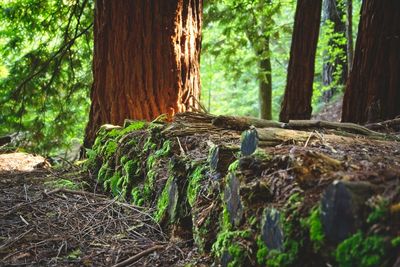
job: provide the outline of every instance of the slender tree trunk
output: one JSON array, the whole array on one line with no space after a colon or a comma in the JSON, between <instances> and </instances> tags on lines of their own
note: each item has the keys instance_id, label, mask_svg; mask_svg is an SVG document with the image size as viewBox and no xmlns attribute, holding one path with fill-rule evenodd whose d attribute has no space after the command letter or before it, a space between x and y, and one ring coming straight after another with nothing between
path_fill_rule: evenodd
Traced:
<instances>
[{"instance_id":1,"label":"slender tree trunk","mask_svg":"<svg viewBox=\"0 0 400 267\"><path fill-rule=\"evenodd\" d=\"M333 23L333 32L334 36L330 39L328 45L332 50L336 50L340 49L344 53L343 57L340 57L340 55L336 55L336 58L332 59L330 53L325 50L322 78L324 86L331 86L333 87L323 93L323 98L326 103L332 98L337 89L336 85L345 84L347 76L347 63L345 58L347 49L346 45L338 41L339 36L345 37L346 33L346 26L342 18L344 13L342 7L339 5L338 0L323 0L323 19L324 23L330 22ZM340 72L339 77L335 77L336 72Z\"/></svg>"},{"instance_id":2,"label":"slender tree trunk","mask_svg":"<svg viewBox=\"0 0 400 267\"><path fill-rule=\"evenodd\" d=\"M291 119L310 119L312 110L311 103L315 56L319 32L321 13L322 0L298 0L296 10L294 28L291 47L290 58L288 69L287 83L281 109L280 116L280 121L287 121Z\"/></svg>"},{"instance_id":3,"label":"slender tree trunk","mask_svg":"<svg viewBox=\"0 0 400 267\"><path fill-rule=\"evenodd\" d=\"M347 62L348 66L347 68L348 72L347 76L349 76L351 71L353 60L353 39L352 24L353 26L352 19L353 13L352 0L346 0L346 15L347 19L346 28L347 48Z\"/></svg>"},{"instance_id":4,"label":"slender tree trunk","mask_svg":"<svg viewBox=\"0 0 400 267\"><path fill-rule=\"evenodd\" d=\"M93 71L94 81L91 92L91 105L89 121L87 126L84 145L89 148L94 140L95 134L100 125L105 123L122 124L125 118L151 120L164 113L172 117L175 113L185 111L197 106L200 92L199 61L201 44L202 0L120 0L116 1L104 0L97 0L95 10L94 49Z\"/></svg>"},{"instance_id":5,"label":"slender tree trunk","mask_svg":"<svg viewBox=\"0 0 400 267\"><path fill-rule=\"evenodd\" d=\"M269 45L270 39L268 35L265 39L264 46L269 56L265 57L259 56L260 60L259 65L260 76L259 81L259 97L260 117L261 119L272 120L272 73L270 53Z\"/></svg>"},{"instance_id":6,"label":"slender tree trunk","mask_svg":"<svg viewBox=\"0 0 400 267\"><path fill-rule=\"evenodd\" d=\"M342 121L359 123L372 122L393 118L400 115L400 22L400 1L396 0L364 0L362 4L362 9L352 70L348 81L343 104Z\"/></svg>"}]
</instances>

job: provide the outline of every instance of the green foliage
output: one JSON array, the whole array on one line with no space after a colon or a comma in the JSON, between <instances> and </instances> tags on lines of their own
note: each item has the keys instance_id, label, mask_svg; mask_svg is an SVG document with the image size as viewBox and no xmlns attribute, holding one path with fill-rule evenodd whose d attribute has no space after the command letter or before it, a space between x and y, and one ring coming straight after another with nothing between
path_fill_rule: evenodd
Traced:
<instances>
[{"instance_id":1,"label":"green foliage","mask_svg":"<svg viewBox=\"0 0 400 267\"><path fill-rule=\"evenodd\" d=\"M0 18L2 22L0 26L0 52L2 56L0 63L1 76L0 81L0 117L1 126L0 135L16 132L22 132L20 145L31 151L47 154L69 146L72 138L82 138L89 108L88 93L92 82L91 63L93 43L93 0L68 1L62 0L19 0L17 1L3 1L0 7Z\"/></svg>"},{"instance_id":2,"label":"green foliage","mask_svg":"<svg viewBox=\"0 0 400 267\"><path fill-rule=\"evenodd\" d=\"M384 238L380 236L376 235L372 236L364 236L360 231L355 234L342 242L338 246L335 253L336 259L340 267L348 267L357 266L364 267L381 266L385 253L385 245Z\"/></svg>"},{"instance_id":3,"label":"green foliage","mask_svg":"<svg viewBox=\"0 0 400 267\"><path fill-rule=\"evenodd\" d=\"M258 90L259 82L265 79L265 71L260 66L260 61L267 58L272 58L273 97L274 96L273 110L276 117L280 104L280 100L286 80L286 67L288 60L294 11L294 1L290 0L278 1L251 0L215 0L205 4L204 13L203 48L201 64L202 74L202 84L203 88L202 101L204 105L210 112L218 114L230 114L258 116L259 111L258 102Z\"/></svg>"}]
</instances>

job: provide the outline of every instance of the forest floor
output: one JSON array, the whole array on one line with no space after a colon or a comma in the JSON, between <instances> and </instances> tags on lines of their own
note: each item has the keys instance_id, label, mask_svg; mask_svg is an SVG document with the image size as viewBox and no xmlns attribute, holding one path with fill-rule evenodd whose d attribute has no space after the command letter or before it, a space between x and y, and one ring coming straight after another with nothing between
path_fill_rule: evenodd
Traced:
<instances>
[{"instance_id":1,"label":"forest floor","mask_svg":"<svg viewBox=\"0 0 400 267\"><path fill-rule=\"evenodd\" d=\"M186 266L210 266L213 260L210 256L201 255L193 244L193 240L184 240L178 237L170 238L150 215L153 211L124 202L120 202L104 194L101 187L96 184L96 178L72 164L63 169L51 168L44 158L22 153L0 154L0 266ZM367 181L375 185L386 185L389 193L398 186L400 174L400 144L396 141L386 141L369 139L361 136L353 137L338 136L334 139L325 138L323 133L314 131L303 145L292 142L286 142L268 149L269 154L275 159L292 157L298 181L306 192L305 202L311 207L319 200L322 191L335 179L343 179L349 181ZM292 181L293 170L288 169L287 164L275 164L265 175L277 175L284 181ZM183 142L193 140L181 138L183 146L187 149L190 145ZM332 109L340 110L334 103Z\"/></svg>"},{"instance_id":2,"label":"forest floor","mask_svg":"<svg viewBox=\"0 0 400 267\"><path fill-rule=\"evenodd\" d=\"M109 197L76 188L70 189L60 189L60 187L70 184L83 185L88 189L89 174L76 168L72 168L62 171L50 169L42 157L22 153L0 154L0 266L167 266L171 265L182 266L189 262L196 264L198 256L195 250L182 240L168 240L158 224L153 219L143 208L119 202ZM138 258L130 258L131 262L120 265L114 265L133 256Z\"/></svg>"}]
</instances>

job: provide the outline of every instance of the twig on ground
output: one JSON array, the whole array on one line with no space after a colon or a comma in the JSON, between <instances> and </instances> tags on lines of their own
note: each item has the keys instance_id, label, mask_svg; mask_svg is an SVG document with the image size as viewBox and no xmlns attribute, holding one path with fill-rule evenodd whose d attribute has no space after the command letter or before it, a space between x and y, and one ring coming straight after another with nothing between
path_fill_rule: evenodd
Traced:
<instances>
[{"instance_id":1,"label":"twig on ground","mask_svg":"<svg viewBox=\"0 0 400 267\"><path fill-rule=\"evenodd\" d=\"M165 247L164 245L156 245L154 246L149 248L127 259L121 262L114 265L112 266L115 267L122 267L127 266L132 263L153 252L157 250L161 249Z\"/></svg>"}]
</instances>

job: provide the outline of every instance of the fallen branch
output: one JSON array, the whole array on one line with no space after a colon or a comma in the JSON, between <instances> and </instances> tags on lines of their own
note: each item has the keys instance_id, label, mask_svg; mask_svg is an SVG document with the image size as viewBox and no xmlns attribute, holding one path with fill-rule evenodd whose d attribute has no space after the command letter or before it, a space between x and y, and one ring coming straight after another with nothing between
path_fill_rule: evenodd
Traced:
<instances>
[{"instance_id":1,"label":"fallen branch","mask_svg":"<svg viewBox=\"0 0 400 267\"><path fill-rule=\"evenodd\" d=\"M222 128L235 130L242 131L246 130L250 128L250 126L253 126L257 128L270 128L268 127L277 128L284 128L285 123L277 122L278 121L267 120L250 117L228 116L224 116L222 115L217 117L212 120L212 124L217 127Z\"/></svg>"},{"instance_id":2,"label":"fallen branch","mask_svg":"<svg viewBox=\"0 0 400 267\"><path fill-rule=\"evenodd\" d=\"M315 120L290 120L285 126L285 128L292 129L318 128L333 129L343 130L344 131L357 134L361 134L367 136L376 137L380 137L384 138L388 135L377 132L371 130L365 127L352 123L344 123L334 122Z\"/></svg>"},{"instance_id":3,"label":"fallen branch","mask_svg":"<svg viewBox=\"0 0 400 267\"><path fill-rule=\"evenodd\" d=\"M149 248L127 259L121 262L114 265L112 266L115 267L122 267L127 266L134 262L151 253L157 250L161 249L165 247L164 245L156 245L154 246Z\"/></svg>"},{"instance_id":4,"label":"fallen branch","mask_svg":"<svg viewBox=\"0 0 400 267\"><path fill-rule=\"evenodd\" d=\"M374 130L382 130L390 128L397 130L400 128L400 118L394 118L396 119L388 120L384 121L375 123L370 123L365 125L366 128Z\"/></svg>"}]
</instances>

